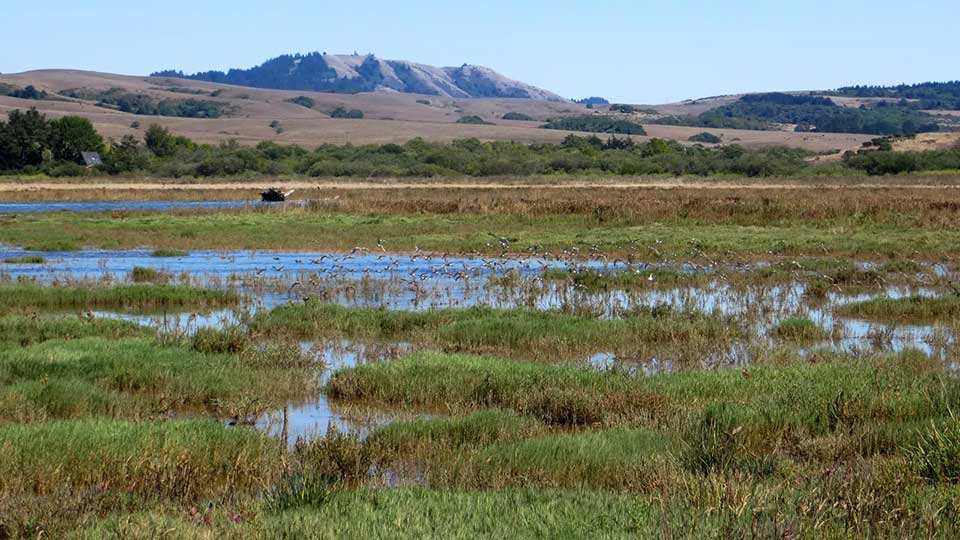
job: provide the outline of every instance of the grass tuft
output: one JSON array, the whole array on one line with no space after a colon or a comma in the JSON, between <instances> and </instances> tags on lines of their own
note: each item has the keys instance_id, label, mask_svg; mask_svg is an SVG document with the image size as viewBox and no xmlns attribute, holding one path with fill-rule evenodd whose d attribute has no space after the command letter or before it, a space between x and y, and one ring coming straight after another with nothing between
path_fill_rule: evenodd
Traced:
<instances>
[{"instance_id":1,"label":"grass tuft","mask_svg":"<svg viewBox=\"0 0 960 540\"><path fill-rule=\"evenodd\" d=\"M960 295L938 297L914 296L898 298L876 298L840 306L835 310L839 315L879 321L907 321L921 323L949 322L960 318Z\"/></svg>"},{"instance_id":2,"label":"grass tuft","mask_svg":"<svg viewBox=\"0 0 960 540\"><path fill-rule=\"evenodd\" d=\"M8 264L44 264L48 260L44 257L39 255L25 255L23 256L15 257L11 257L3 259L3 263Z\"/></svg>"},{"instance_id":3,"label":"grass tuft","mask_svg":"<svg viewBox=\"0 0 960 540\"><path fill-rule=\"evenodd\" d=\"M153 285L133 285L102 288L72 287L49 287L17 284L19 285L0 285L0 309L38 309L53 310L76 309L91 309L95 308L144 311L180 308L211 308L235 305L239 302L239 296L234 292L229 292L183 286Z\"/></svg>"}]
</instances>

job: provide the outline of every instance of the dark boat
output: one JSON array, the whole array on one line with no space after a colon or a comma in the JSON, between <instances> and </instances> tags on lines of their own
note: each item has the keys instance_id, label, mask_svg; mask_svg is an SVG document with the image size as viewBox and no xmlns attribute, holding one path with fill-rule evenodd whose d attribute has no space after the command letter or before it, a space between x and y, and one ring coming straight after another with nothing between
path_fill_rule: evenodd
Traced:
<instances>
[{"instance_id":1,"label":"dark boat","mask_svg":"<svg viewBox=\"0 0 960 540\"><path fill-rule=\"evenodd\" d=\"M261 192L262 202L284 202L295 190L284 192L277 188L270 188L265 191Z\"/></svg>"}]
</instances>

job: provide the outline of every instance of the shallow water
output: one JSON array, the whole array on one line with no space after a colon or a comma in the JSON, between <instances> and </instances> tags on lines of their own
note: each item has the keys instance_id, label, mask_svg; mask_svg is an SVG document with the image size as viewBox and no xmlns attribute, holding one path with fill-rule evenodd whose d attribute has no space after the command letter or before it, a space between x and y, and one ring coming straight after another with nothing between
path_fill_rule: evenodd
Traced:
<instances>
[{"instance_id":1,"label":"shallow water","mask_svg":"<svg viewBox=\"0 0 960 540\"><path fill-rule=\"evenodd\" d=\"M397 414L388 411L354 407L333 403L321 392L316 398L288 403L286 407L268 412L256 420L257 428L279 437L285 437L288 445L294 444L298 438L308 439L312 437L325 435L332 427L341 432L354 432L364 436L372 429L386 424L397 418ZM336 370L370 363L393 360L413 350L413 346L406 343L365 342L346 340L304 341L300 347L324 366L320 375L321 384L325 384Z\"/></svg>"},{"instance_id":2,"label":"shallow water","mask_svg":"<svg viewBox=\"0 0 960 540\"><path fill-rule=\"evenodd\" d=\"M499 308L524 307L582 313L608 318L653 305L670 305L673 309L714 312L751 322L754 336L764 338L776 324L788 317L808 317L836 338L822 345L848 350L862 350L867 342L892 350L918 348L932 354L930 339L937 329L933 326L888 325L833 317L832 312L837 305L878 296L933 295L935 290L913 287L883 287L866 294L849 295L834 291L818 302L811 301L802 283L773 286L735 287L719 281L705 286L662 289L584 291L563 283L542 281L539 276L547 268L569 268L570 262L524 257L497 258L443 257L423 253L400 255L363 251L354 254L309 252L195 251L179 258L152 257L152 250L89 250L70 252L38 252L0 245L0 259L29 255L43 255L48 261L43 264L0 264L0 280L64 284L79 281L125 283L134 267L148 267L167 274L172 281L201 286L236 289L247 297L244 309L251 313L309 297L346 306L369 306L413 310L481 305ZM157 316L113 315L183 334L204 326L219 326L238 322L240 314L232 309L212 313ZM576 267L602 271L624 270L625 263L577 262ZM725 360L705 359L704 365L713 366L750 362L735 351L725 354ZM681 265L683 271L713 272L717 269ZM661 359L660 366L670 365L668 359Z\"/></svg>"},{"instance_id":3,"label":"shallow water","mask_svg":"<svg viewBox=\"0 0 960 540\"><path fill-rule=\"evenodd\" d=\"M893 325L833 317L835 306L879 296L932 295L937 291L922 287L885 287L854 295L834 290L821 299L810 299L802 283L767 286L735 286L718 279L701 287L653 288L633 290L585 291L566 283L542 280L544 269L576 267L602 271L627 270L627 264L598 261L572 263L541 258L444 257L422 253L399 255L358 250L355 254L308 252L196 251L182 257L154 258L151 250L90 250L71 252L32 252L0 245L0 259L29 255L43 255L48 261L42 264L0 264L0 281L68 284L72 282L127 283L134 267L148 267L167 274L171 282L239 291L246 299L242 308L199 313L139 315L99 312L95 315L133 321L185 336L203 327L235 324L259 310L311 297L346 306L369 306L413 310L481 305L499 308L524 307L590 314L603 318L617 317L640 308L667 304L677 311L717 312L742 321L749 331L746 339L720 344L693 360L667 348L638 351L598 351L588 358L560 359L599 369L616 369L644 377L694 367L713 369L749 366L754 360L756 346L776 346L770 330L787 317L807 317L832 334L829 340L804 345L799 352L806 355L823 348L848 352L920 350L948 364L957 364L951 353L956 337L932 325ZM331 428L364 433L397 417L395 412L360 409L330 402L321 394L312 399L291 403L256 420L257 427L293 442L299 437L321 435ZM411 349L410 344L384 344L341 341L304 343L325 366L322 383L334 369L395 358ZM712 273L717 269L680 265L682 271ZM753 267L724 268L727 272L748 270ZM637 265L628 268L643 270L653 265Z\"/></svg>"}]
</instances>

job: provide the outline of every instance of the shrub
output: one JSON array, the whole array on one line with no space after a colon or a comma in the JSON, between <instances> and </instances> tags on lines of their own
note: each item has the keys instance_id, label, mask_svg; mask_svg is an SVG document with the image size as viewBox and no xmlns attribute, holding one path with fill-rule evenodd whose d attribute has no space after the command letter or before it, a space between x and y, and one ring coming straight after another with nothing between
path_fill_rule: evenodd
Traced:
<instances>
[{"instance_id":1,"label":"shrub","mask_svg":"<svg viewBox=\"0 0 960 540\"><path fill-rule=\"evenodd\" d=\"M303 107L309 108L313 108L316 104L315 100L309 97L305 96L297 96L297 97L286 99L285 102L294 104L299 105Z\"/></svg>"},{"instance_id":2,"label":"shrub","mask_svg":"<svg viewBox=\"0 0 960 540\"><path fill-rule=\"evenodd\" d=\"M533 121L536 119L526 114L512 111L505 114L501 117L504 120L531 121Z\"/></svg>"},{"instance_id":3,"label":"shrub","mask_svg":"<svg viewBox=\"0 0 960 540\"><path fill-rule=\"evenodd\" d=\"M646 132L642 125L629 121L602 115L580 115L556 118L547 121L542 127L545 129L549 129L603 133L646 135Z\"/></svg>"},{"instance_id":4,"label":"shrub","mask_svg":"<svg viewBox=\"0 0 960 540\"><path fill-rule=\"evenodd\" d=\"M717 144L721 142L721 138L708 132L703 132L692 136L688 138L688 141L693 142L703 143L710 144Z\"/></svg>"},{"instance_id":5,"label":"shrub","mask_svg":"<svg viewBox=\"0 0 960 540\"><path fill-rule=\"evenodd\" d=\"M361 110L355 109L348 110L343 107L338 107L329 113L331 118L354 119L360 119L364 118L364 114Z\"/></svg>"},{"instance_id":6,"label":"shrub","mask_svg":"<svg viewBox=\"0 0 960 540\"><path fill-rule=\"evenodd\" d=\"M485 120L479 116L473 115L466 115L468 116L463 116L457 120L458 125L459 124L484 125L493 125L493 123Z\"/></svg>"}]
</instances>

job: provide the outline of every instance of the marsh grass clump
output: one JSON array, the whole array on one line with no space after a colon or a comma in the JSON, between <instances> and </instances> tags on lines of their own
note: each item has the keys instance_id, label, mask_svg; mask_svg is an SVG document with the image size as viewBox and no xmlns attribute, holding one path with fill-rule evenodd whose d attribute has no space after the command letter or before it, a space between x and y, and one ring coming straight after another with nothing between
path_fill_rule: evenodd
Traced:
<instances>
[{"instance_id":1,"label":"marsh grass clump","mask_svg":"<svg viewBox=\"0 0 960 540\"><path fill-rule=\"evenodd\" d=\"M500 440L478 447L454 449L436 459L426 472L430 484L465 489L499 489L524 487L583 489L604 489L637 493L650 492L677 476L672 451L672 443L661 434L641 428L612 428L607 430L541 434L526 438Z\"/></svg>"},{"instance_id":2,"label":"marsh grass clump","mask_svg":"<svg viewBox=\"0 0 960 540\"><path fill-rule=\"evenodd\" d=\"M52 310L101 308L110 309L145 311L181 308L210 308L236 305L239 301L239 296L236 292L206 289L183 286L157 285L145 285L141 284L98 288L90 287L50 287L17 284L19 285L0 285L0 309L37 309Z\"/></svg>"},{"instance_id":3,"label":"marsh grass clump","mask_svg":"<svg viewBox=\"0 0 960 540\"><path fill-rule=\"evenodd\" d=\"M772 333L775 337L786 340L809 341L817 341L825 339L829 337L829 333L825 330L821 328L814 322L807 318L794 317L781 320L773 329Z\"/></svg>"},{"instance_id":4,"label":"marsh grass clump","mask_svg":"<svg viewBox=\"0 0 960 540\"><path fill-rule=\"evenodd\" d=\"M164 258L168 258L185 257L190 255L189 251L179 249L171 248L161 248L153 251L151 254L152 257Z\"/></svg>"},{"instance_id":5,"label":"marsh grass clump","mask_svg":"<svg viewBox=\"0 0 960 540\"><path fill-rule=\"evenodd\" d=\"M203 411L222 417L246 417L305 395L317 386L303 371L275 365L252 366L238 355L199 353L186 347L159 345L155 339L86 337L72 340L50 340L15 349L0 350L0 380L4 385L4 400L17 407L0 410L0 418L9 411L23 417L57 417L63 414L71 417L93 414L138 418L151 413L184 410ZM87 395L91 399L84 401L66 392L51 392L55 384L78 389L76 395ZM84 410L82 403L88 403L92 409Z\"/></svg>"},{"instance_id":6,"label":"marsh grass clump","mask_svg":"<svg viewBox=\"0 0 960 540\"><path fill-rule=\"evenodd\" d=\"M429 353L417 353L393 362L367 365L335 372L325 389L332 398L388 404L401 406L440 407L463 410L490 408L510 409L521 415L529 415L549 424L572 425L591 424L624 415L631 416L658 409L663 405L663 400L635 385L630 377L619 373L588 371L572 367L531 364L493 358Z\"/></svg>"},{"instance_id":7,"label":"marsh grass clump","mask_svg":"<svg viewBox=\"0 0 960 540\"><path fill-rule=\"evenodd\" d=\"M45 257L38 255L24 255L22 256L5 258L2 262L6 264L43 264L47 261Z\"/></svg>"},{"instance_id":8,"label":"marsh grass clump","mask_svg":"<svg viewBox=\"0 0 960 540\"><path fill-rule=\"evenodd\" d=\"M42 239L38 241L25 246L25 249L29 251L52 252L66 252L77 251L80 249L80 245L76 241L65 239Z\"/></svg>"},{"instance_id":9,"label":"marsh grass clump","mask_svg":"<svg viewBox=\"0 0 960 540\"><path fill-rule=\"evenodd\" d=\"M907 454L911 464L919 476L929 482L936 483L942 482L955 484L960 483L960 418L951 413L949 417L940 422L932 422L920 435L917 443L907 448Z\"/></svg>"},{"instance_id":10,"label":"marsh grass clump","mask_svg":"<svg viewBox=\"0 0 960 540\"><path fill-rule=\"evenodd\" d=\"M367 444L357 433L343 433L332 425L325 436L308 440L298 439L291 452L294 474L309 481L325 483L329 485L340 485L353 486L366 479L375 461L375 451L373 445Z\"/></svg>"},{"instance_id":11,"label":"marsh grass clump","mask_svg":"<svg viewBox=\"0 0 960 540\"><path fill-rule=\"evenodd\" d=\"M71 529L88 514L94 515L117 511L151 507L158 501L169 501L178 505L200 505L210 498L232 500L270 484L279 477L278 442L254 431L231 429L214 420L191 420L134 422L96 418L0 426L0 445L5 456L0 462L0 531ZM46 503L51 499L59 501L55 508Z\"/></svg>"},{"instance_id":12,"label":"marsh grass clump","mask_svg":"<svg viewBox=\"0 0 960 540\"><path fill-rule=\"evenodd\" d=\"M437 347L450 352L494 353L531 358L559 360L600 350L655 343L660 344L696 342L715 345L726 341L742 333L735 320L716 313L704 314L694 311L669 310L654 308L631 312L618 319L601 319L591 316L523 308L501 309L478 307L463 309L439 309L425 312L389 310L380 308L346 307L311 300L302 304L279 306L267 314L258 316L251 325L255 332L270 335L292 335L298 337L359 337L371 339L399 339Z\"/></svg>"},{"instance_id":13,"label":"marsh grass clump","mask_svg":"<svg viewBox=\"0 0 960 540\"><path fill-rule=\"evenodd\" d=\"M234 325L221 328L204 327L197 330L192 337L191 346L196 351L204 353L239 353L244 351L249 344L249 336L246 330Z\"/></svg>"},{"instance_id":14,"label":"marsh grass clump","mask_svg":"<svg viewBox=\"0 0 960 540\"><path fill-rule=\"evenodd\" d=\"M742 470L752 475L763 476L772 474L776 467L772 454L763 450L759 450L746 439L752 434L744 429L748 421L734 411L732 406L725 404L717 404L706 407L699 418L692 421L686 428L682 436L682 449L679 455L679 460L684 467L694 473L705 474L713 472L727 473L733 470Z\"/></svg>"},{"instance_id":15,"label":"marsh grass clump","mask_svg":"<svg viewBox=\"0 0 960 540\"><path fill-rule=\"evenodd\" d=\"M135 283L159 283L168 281L169 276L158 270L152 268L136 266L130 271L130 279Z\"/></svg>"},{"instance_id":16,"label":"marsh grass clump","mask_svg":"<svg viewBox=\"0 0 960 540\"><path fill-rule=\"evenodd\" d=\"M898 273L902 274L915 275L924 271L924 267L919 263L915 261L907 259L902 259L900 260L884 263L879 266L878 270L884 273L890 274L894 274Z\"/></svg>"},{"instance_id":17,"label":"marsh grass clump","mask_svg":"<svg viewBox=\"0 0 960 540\"><path fill-rule=\"evenodd\" d=\"M27 316L7 315L0 317L0 348L5 345L24 347L31 344L56 339L66 340L100 336L116 339L127 337L145 337L151 334L151 330L131 322L112 319L69 316Z\"/></svg>"},{"instance_id":18,"label":"marsh grass clump","mask_svg":"<svg viewBox=\"0 0 960 540\"><path fill-rule=\"evenodd\" d=\"M691 286L708 282L712 277L703 273L696 273L666 268L656 268L652 269L618 272L601 272L593 270L583 270L547 269L542 275L543 279L549 281L566 281L583 290L594 292L620 289L625 290Z\"/></svg>"},{"instance_id":19,"label":"marsh grass clump","mask_svg":"<svg viewBox=\"0 0 960 540\"><path fill-rule=\"evenodd\" d=\"M960 317L960 295L952 295L938 297L914 296L895 298L876 298L843 305L836 308L836 313L843 316L882 321L930 323L942 323L952 321Z\"/></svg>"},{"instance_id":20,"label":"marsh grass clump","mask_svg":"<svg viewBox=\"0 0 960 540\"><path fill-rule=\"evenodd\" d=\"M471 414L464 417L420 419L402 422L395 422L374 431L368 438L368 442L380 448L382 452L401 458L405 456L433 453L438 449L453 449L482 446L498 442L518 440L545 433L544 424L534 418L520 415L510 410L490 409Z\"/></svg>"}]
</instances>

